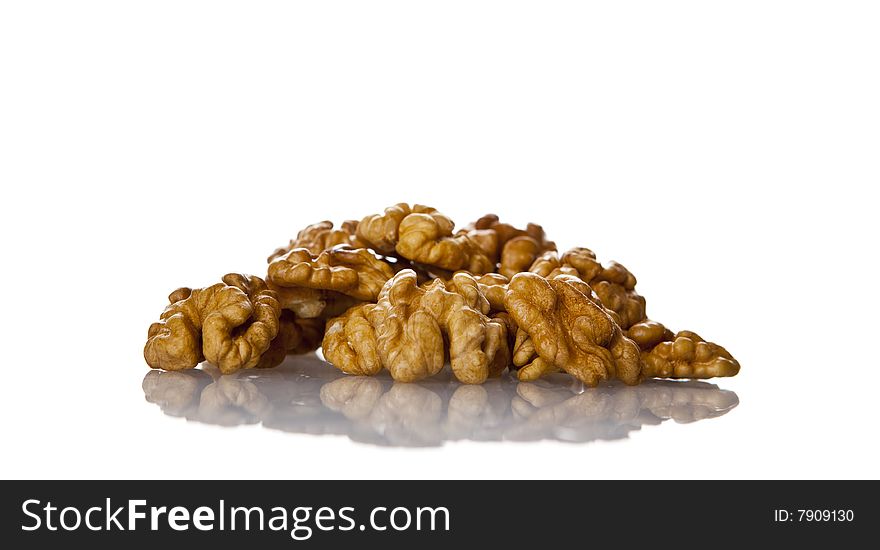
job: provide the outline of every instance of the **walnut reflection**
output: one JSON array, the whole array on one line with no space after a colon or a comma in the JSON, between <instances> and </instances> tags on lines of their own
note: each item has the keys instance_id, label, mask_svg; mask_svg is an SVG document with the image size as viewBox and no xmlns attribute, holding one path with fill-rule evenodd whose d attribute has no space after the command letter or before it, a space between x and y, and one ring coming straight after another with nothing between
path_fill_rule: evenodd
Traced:
<instances>
[{"instance_id":1,"label":"walnut reflection","mask_svg":"<svg viewBox=\"0 0 880 550\"><path fill-rule=\"evenodd\" d=\"M439 446L448 441L526 441L549 440L576 442L622 439L645 425L657 425L669 419L682 424L722 416L739 404L737 394L704 382L649 381L635 387L613 384L587 389L562 374L531 383L521 383L508 375L481 385L463 385L455 381L448 371L420 383L396 383L386 376L356 377L343 375L315 355L291 356L279 367L266 370L250 370L224 376L211 367L181 372L149 371L142 383L147 401L158 404L165 414L203 423L225 426L261 423L264 427L293 433L345 435L355 441L386 446Z\"/></svg>"}]
</instances>

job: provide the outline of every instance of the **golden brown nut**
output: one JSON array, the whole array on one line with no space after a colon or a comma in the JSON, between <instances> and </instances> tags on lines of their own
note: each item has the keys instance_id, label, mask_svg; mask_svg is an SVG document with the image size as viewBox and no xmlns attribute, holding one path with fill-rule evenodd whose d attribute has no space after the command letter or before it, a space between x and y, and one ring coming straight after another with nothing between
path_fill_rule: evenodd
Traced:
<instances>
[{"instance_id":1,"label":"golden brown nut","mask_svg":"<svg viewBox=\"0 0 880 550\"><path fill-rule=\"evenodd\" d=\"M476 221L464 227L462 231L467 232L475 230L486 230L490 231L496 235L499 250L505 246L508 242L517 237L525 236L530 237L537 242L542 251L556 250L556 246L554 242L547 240L544 230L541 226L530 222L525 230L519 229L509 224L500 222L498 216L494 214L487 214Z\"/></svg>"},{"instance_id":2,"label":"golden brown nut","mask_svg":"<svg viewBox=\"0 0 880 550\"><path fill-rule=\"evenodd\" d=\"M478 274L494 271L494 263L481 246L482 243L472 239L466 234L453 235L454 222L434 208L418 204L411 206L405 203L400 203L385 209L384 213L365 217L358 226L357 237L368 246L382 255L396 255L414 262L451 271L462 269Z\"/></svg>"},{"instance_id":3,"label":"golden brown nut","mask_svg":"<svg viewBox=\"0 0 880 550\"><path fill-rule=\"evenodd\" d=\"M384 287L376 308L371 316L379 338L379 347L384 365L396 380L412 381L436 374L445 364L444 335L449 341L449 357L453 372L460 381L467 383L482 383L488 376L500 373L507 365L506 328L469 305L479 299L465 298L462 294L447 291L442 280L434 280L424 288L418 287L414 272L402 271ZM454 276L457 289L477 287L470 275L459 273Z\"/></svg>"},{"instance_id":4,"label":"golden brown nut","mask_svg":"<svg viewBox=\"0 0 880 550\"><path fill-rule=\"evenodd\" d=\"M488 273L475 278L478 284L478 288L488 301L490 305L491 311L505 311L504 300L509 282L508 278L503 275L495 273Z\"/></svg>"},{"instance_id":5,"label":"golden brown nut","mask_svg":"<svg viewBox=\"0 0 880 550\"><path fill-rule=\"evenodd\" d=\"M225 373L256 366L278 333L280 306L275 295L259 277L228 273L220 283L201 289L179 289L168 296L171 303L160 316L160 321L150 326L144 356L150 367L168 370L180 370L192 368L205 359Z\"/></svg>"},{"instance_id":6,"label":"golden brown nut","mask_svg":"<svg viewBox=\"0 0 880 550\"><path fill-rule=\"evenodd\" d=\"M626 333L628 338L634 341L639 346L641 350L649 350L661 342L674 339L674 334L661 323L651 320L645 320L630 327Z\"/></svg>"},{"instance_id":7,"label":"golden brown nut","mask_svg":"<svg viewBox=\"0 0 880 550\"><path fill-rule=\"evenodd\" d=\"M646 319L646 304L645 299L633 290L629 290L618 284L605 281L594 281L590 285L601 301L604 307L616 314L615 320L621 327L625 329L641 321Z\"/></svg>"},{"instance_id":8,"label":"golden brown nut","mask_svg":"<svg viewBox=\"0 0 880 550\"><path fill-rule=\"evenodd\" d=\"M300 287L325 290L332 290L360 300L374 301L385 282L393 276L393 270L389 264L378 258L365 248L355 249L341 246L326 250L315 256L305 249L297 248L278 258L268 266L268 279L274 285L289 287Z\"/></svg>"},{"instance_id":9,"label":"golden brown nut","mask_svg":"<svg viewBox=\"0 0 880 550\"><path fill-rule=\"evenodd\" d=\"M473 275L466 271L460 271L451 274L447 277L440 277L445 283L447 290L458 293L468 301L468 305L486 314L505 311L504 299L509 281L506 276L496 273L488 273L481 275ZM460 274L466 277L456 277Z\"/></svg>"},{"instance_id":10,"label":"golden brown nut","mask_svg":"<svg viewBox=\"0 0 880 550\"><path fill-rule=\"evenodd\" d=\"M465 234L453 235L450 227L443 223L437 221L436 216L420 213L413 213L403 219L398 227L399 238L396 248L397 253L404 257L417 262L450 270L464 269L472 273L479 274L494 271L495 265L480 245Z\"/></svg>"},{"instance_id":11,"label":"golden brown nut","mask_svg":"<svg viewBox=\"0 0 880 550\"><path fill-rule=\"evenodd\" d=\"M740 365L727 350L718 345L704 340L697 334L689 331L680 331L669 341L661 342L648 351L642 352L642 376L646 378L650 377L669 378L705 378L735 376L739 371Z\"/></svg>"},{"instance_id":12,"label":"golden brown nut","mask_svg":"<svg viewBox=\"0 0 880 550\"><path fill-rule=\"evenodd\" d=\"M503 323L488 317L480 310L489 308L488 303L479 293L477 282L467 274L459 273L454 276L456 292L449 291L442 280L436 279L422 288L418 286L416 274L410 270L402 270L386 283L376 304L364 304L351 309L345 315L329 320L323 343L325 357L344 372L355 374L375 374L384 366L396 381L413 381L437 374L444 366L446 359L446 344L453 372L460 381L467 383L480 383L490 376L500 374L509 362L506 327Z\"/></svg>"},{"instance_id":13,"label":"golden brown nut","mask_svg":"<svg viewBox=\"0 0 880 550\"><path fill-rule=\"evenodd\" d=\"M487 287L478 281L483 277L476 277L465 271L460 271L453 274L449 280L443 280L443 285L446 290L457 294L463 298L465 305L483 314L488 314L492 309L490 304L482 289ZM419 286L426 289L432 284L432 280Z\"/></svg>"},{"instance_id":14,"label":"golden brown nut","mask_svg":"<svg viewBox=\"0 0 880 550\"><path fill-rule=\"evenodd\" d=\"M339 245L348 245L354 248L360 248L365 246L356 236L358 222L354 220L348 220L343 222L339 228L334 228L332 221L323 221L308 226L299 232L296 238L291 240L287 246L276 249L266 260L270 263L295 248L304 248L310 251L313 255L317 255L329 248Z\"/></svg>"},{"instance_id":15,"label":"golden brown nut","mask_svg":"<svg viewBox=\"0 0 880 550\"><path fill-rule=\"evenodd\" d=\"M533 343L527 331L518 326L515 333L514 344L512 348L512 362L514 366L518 368L526 366L536 358L537 354Z\"/></svg>"},{"instance_id":16,"label":"golden brown nut","mask_svg":"<svg viewBox=\"0 0 880 550\"><path fill-rule=\"evenodd\" d=\"M498 263L502 246L499 243L499 235L493 230L479 230L473 229L468 231L460 230L456 232L456 236L465 235L473 244L477 246L480 250L489 260L493 265Z\"/></svg>"},{"instance_id":17,"label":"golden brown nut","mask_svg":"<svg viewBox=\"0 0 880 550\"><path fill-rule=\"evenodd\" d=\"M601 264L597 261L595 253L590 249L583 247L575 247L567 251L560 256L559 261L560 265L567 265L577 269L577 275L584 281L589 283L602 273L604 269ZM618 273L618 270L612 270L612 273ZM636 281L633 280L633 286Z\"/></svg>"},{"instance_id":18,"label":"golden brown nut","mask_svg":"<svg viewBox=\"0 0 880 550\"><path fill-rule=\"evenodd\" d=\"M539 256L529 268L528 272L534 273L542 277L549 278L561 274L570 275L581 278L578 270L569 264L563 264L555 251L547 251Z\"/></svg>"},{"instance_id":19,"label":"golden brown nut","mask_svg":"<svg viewBox=\"0 0 880 550\"><path fill-rule=\"evenodd\" d=\"M406 203L399 203L393 206L386 208L383 214L370 215L364 218L357 226L357 237L369 247L382 254L394 256L399 238L398 228L405 217L413 213L425 214L433 218L443 231L451 232L454 226L453 221L438 212L435 208L417 204L411 206Z\"/></svg>"},{"instance_id":20,"label":"golden brown nut","mask_svg":"<svg viewBox=\"0 0 880 550\"><path fill-rule=\"evenodd\" d=\"M509 224L500 222L498 216L491 214L487 214L461 231L471 237L472 240L478 241L494 264L500 261L499 272L509 278L519 272L526 271L541 254L547 251L556 251L556 246L554 242L547 240L543 229L540 225L529 223L525 230L516 228Z\"/></svg>"},{"instance_id":21,"label":"golden brown nut","mask_svg":"<svg viewBox=\"0 0 880 550\"><path fill-rule=\"evenodd\" d=\"M540 244L534 239L528 236L520 236L512 239L505 244L502 251L499 272L506 277L511 278L516 274L527 270L542 253Z\"/></svg>"},{"instance_id":22,"label":"golden brown nut","mask_svg":"<svg viewBox=\"0 0 880 550\"><path fill-rule=\"evenodd\" d=\"M635 291L636 279L623 265L612 261L588 281L593 290L599 297L605 307L615 312L619 317L619 323L622 328L626 329L637 323L646 319L646 300ZM577 268L583 279L585 275L575 262L570 264Z\"/></svg>"},{"instance_id":23,"label":"golden brown nut","mask_svg":"<svg viewBox=\"0 0 880 550\"><path fill-rule=\"evenodd\" d=\"M539 358L519 371L521 379L530 380L552 369L559 368L571 374L589 386L595 386L601 381L617 377L629 385L639 381L640 367L639 350L635 343L625 337L620 328L605 311L590 298L590 287L578 278L562 275L549 280L533 273L520 273L511 280L505 302L509 315L530 337Z\"/></svg>"},{"instance_id":24,"label":"golden brown nut","mask_svg":"<svg viewBox=\"0 0 880 550\"><path fill-rule=\"evenodd\" d=\"M330 319L327 324L322 343L323 353L326 359L336 367L347 374L358 375L374 375L381 371L383 365L378 352L378 341L375 330L368 317L376 305L371 303L367 303L352 307L341 316Z\"/></svg>"},{"instance_id":25,"label":"golden brown nut","mask_svg":"<svg viewBox=\"0 0 880 550\"><path fill-rule=\"evenodd\" d=\"M624 329L646 319L646 300L635 291L636 279L623 265L611 261L606 268L597 261L594 253L586 248L580 247L571 249L559 257L553 251L542 254L530 267L529 271L548 278L561 274L573 275L590 285L606 309L613 313L612 318Z\"/></svg>"}]
</instances>

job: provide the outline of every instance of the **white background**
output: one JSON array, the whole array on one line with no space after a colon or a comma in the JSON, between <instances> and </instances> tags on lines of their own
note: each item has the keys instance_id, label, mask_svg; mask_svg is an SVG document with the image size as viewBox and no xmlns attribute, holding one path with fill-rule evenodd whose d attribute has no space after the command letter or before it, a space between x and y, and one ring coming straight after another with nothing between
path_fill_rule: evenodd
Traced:
<instances>
[{"instance_id":1,"label":"white background","mask_svg":"<svg viewBox=\"0 0 880 550\"><path fill-rule=\"evenodd\" d=\"M3 308L2 476L11 478L370 477L877 478L877 198L880 169L880 9L875 2L761 1L728 2L74 2L5 2L0 9L0 178L2 182ZM206 286L228 271L265 272L264 257L309 222L363 217L399 200L435 205L461 224L491 211L514 223L540 222L562 248L581 244L635 272L651 316L676 328L690 328L726 346L743 364L740 376L716 383L739 394L740 405L722 418L645 428L623 441L582 444L453 442L433 449L389 449L355 443L344 437L288 434L252 426L227 429L170 418L143 398L145 332L176 286Z\"/></svg>"}]
</instances>

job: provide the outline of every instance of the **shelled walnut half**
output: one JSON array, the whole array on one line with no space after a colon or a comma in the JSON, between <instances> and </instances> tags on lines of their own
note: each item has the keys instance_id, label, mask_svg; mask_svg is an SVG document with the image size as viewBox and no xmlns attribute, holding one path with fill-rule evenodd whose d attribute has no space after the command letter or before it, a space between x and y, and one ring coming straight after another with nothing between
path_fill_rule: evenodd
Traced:
<instances>
[{"instance_id":1,"label":"shelled walnut half","mask_svg":"<svg viewBox=\"0 0 880 550\"><path fill-rule=\"evenodd\" d=\"M334 224L330 221L324 221L309 225L298 233L296 238L291 240L287 246L276 249L267 259L269 263L296 248L304 248L314 255L318 255L325 250L338 245L346 245L356 248L363 247L363 243L356 236L358 222L354 220L347 220L341 224L339 228L334 228Z\"/></svg>"},{"instance_id":2,"label":"shelled walnut half","mask_svg":"<svg viewBox=\"0 0 880 550\"><path fill-rule=\"evenodd\" d=\"M628 384L638 383L640 372L639 350L635 343L624 336L620 328L602 307L590 298L592 291L586 283L572 276L560 275L548 279L532 273L519 273L511 280L505 300L506 309L514 321L530 338L538 358L524 368L520 379L534 379L549 371L562 369L591 387L600 381L617 378Z\"/></svg>"},{"instance_id":3,"label":"shelled walnut half","mask_svg":"<svg viewBox=\"0 0 880 550\"><path fill-rule=\"evenodd\" d=\"M223 282L201 289L180 288L169 296L170 304L160 316L160 321L150 325L144 356L150 367L168 370L180 370L193 368L204 359L215 365L225 374L239 369L255 367L278 333L281 309L275 295L260 278L241 274L228 274L221 278Z\"/></svg>"},{"instance_id":4,"label":"shelled walnut half","mask_svg":"<svg viewBox=\"0 0 880 550\"><path fill-rule=\"evenodd\" d=\"M442 280L436 279L420 288L413 270L402 270L385 284L376 304L366 304L354 307L343 315L329 321L323 342L324 356L344 372L355 374L374 374L383 368L387 369L395 380L414 381L436 374L442 369L448 357L453 372L460 381L467 383L480 383L490 376L497 375L507 367L509 356L506 324L487 316L488 300L473 296L472 291L479 293L476 281L467 274L456 274L456 287L468 290L469 296L449 291Z\"/></svg>"},{"instance_id":5,"label":"shelled walnut half","mask_svg":"<svg viewBox=\"0 0 880 550\"><path fill-rule=\"evenodd\" d=\"M466 234L453 235L454 222L433 208L417 204L412 206L405 203L400 203L385 209L384 214L378 214L365 217L358 225L357 234L358 238L371 248L382 254L399 256L411 261L445 270L453 271L463 269L476 274L486 273L494 270L494 264L477 241L472 239Z\"/></svg>"},{"instance_id":6,"label":"shelled walnut half","mask_svg":"<svg viewBox=\"0 0 880 550\"><path fill-rule=\"evenodd\" d=\"M641 347L642 369L642 378L686 378L699 379L735 376L740 371L740 365L726 349L719 345L706 341L696 333L689 331L681 331L674 334L662 324L649 320L630 327L628 334Z\"/></svg>"},{"instance_id":7,"label":"shelled walnut half","mask_svg":"<svg viewBox=\"0 0 880 550\"><path fill-rule=\"evenodd\" d=\"M375 301L385 282L393 276L394 272L390 264L383 261L364 248L354 249L344 246L339 246L324 251L316 255L303 248L294 249L270 263L268 270L268 280L279 287L304 288L335 291L359 300Z\"/></svg>"}]
</instances>

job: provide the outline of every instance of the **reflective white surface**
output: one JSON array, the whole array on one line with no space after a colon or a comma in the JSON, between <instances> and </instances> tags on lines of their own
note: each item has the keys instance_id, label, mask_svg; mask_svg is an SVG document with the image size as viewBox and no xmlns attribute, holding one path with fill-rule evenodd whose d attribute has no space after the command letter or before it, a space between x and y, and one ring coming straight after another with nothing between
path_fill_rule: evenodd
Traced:
<instances>
[{"instance_id":1,"label":"reflective white surface","mask_svg":"<svg viewBox=\"0 0 880 550\"><path fill-rule=\"evenodd\" d=\"M146 400L158 405L166 415L194 422L231 427L251 424L295 434L343 435L356 442L393 447L439 447L447 441L535 441L548 440L584 443L595 441L624 439L643 426L656 426L670 419L683 424L722 416L739 404L735 393L704 382L650 381L635 387L608 383L592 390L562 374L532 383L521 383L508 374L481 385L462 385L447 371L419 383L394 383L387 374L374 377L346 376L312 354L290 357L276 369L247 371L224 377L213 367L181 372L149 371L142 382Z\"/></svg>"}]
</instances>

